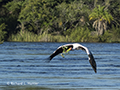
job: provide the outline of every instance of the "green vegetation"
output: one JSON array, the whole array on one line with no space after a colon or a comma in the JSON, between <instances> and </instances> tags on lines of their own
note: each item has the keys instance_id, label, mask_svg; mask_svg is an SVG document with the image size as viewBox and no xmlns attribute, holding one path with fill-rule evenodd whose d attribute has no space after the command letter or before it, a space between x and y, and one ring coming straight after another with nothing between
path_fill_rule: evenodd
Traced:
<instances>
[{"instance_id":1,"label":"green vegetation","mask_svg":"<svg viewBox=\"0 0 120 90\"><path fill-rule=\"evenodd\" d=\"M98 35L103 35L106 30L107 26L107 22L109 22L110 25L110 21L114 19L113 18L108 12L105 8L107 7L103 6L98 5L98 6L94 8L92 13L88 16L91 18L88 20L96 19L93 23L93 27L95 28L98 33Z\"/></svg>"},{"instance_id":2,"label":"green vegetation","mask_svg":"<svg viewBox=\"0 0 120 90\"><path fill-rule=\"evenodd\" d=\"M120 42L120 18L119 20L120 14L120 0L0 0L0 42L7 41L13 41L34 42L83 42Z\"/></svg>"}]
</instances>

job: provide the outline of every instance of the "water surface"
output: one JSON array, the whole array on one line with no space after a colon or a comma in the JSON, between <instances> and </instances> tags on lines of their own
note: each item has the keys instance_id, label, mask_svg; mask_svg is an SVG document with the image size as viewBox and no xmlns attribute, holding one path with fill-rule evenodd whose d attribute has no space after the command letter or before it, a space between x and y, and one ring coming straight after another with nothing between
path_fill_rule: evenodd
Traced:
<instances>
[{"instance_id":1,"label":"water surface","mask_svg":"<svg viewBox=\"0 0 120 90\"><path fill-rule=\"evenodd\" d=\"M89 63L88 58L88 57L84 51L79 50L73 51L68 52L70 53L63 55L66 57L64 58L63 58L59 55L53 58L53 59L50 63L46 62L49 56L59 46L68 43L41 43L11 42L5 42L2 44L0 44L0 88L4 90L15 89L21 90L40 89L85 89L100 90L120 89L120 44L118 43L80 43L83 45L89 48L93 54L97 64L97 73L95 73Z\"/></svg>"}]
</instances>

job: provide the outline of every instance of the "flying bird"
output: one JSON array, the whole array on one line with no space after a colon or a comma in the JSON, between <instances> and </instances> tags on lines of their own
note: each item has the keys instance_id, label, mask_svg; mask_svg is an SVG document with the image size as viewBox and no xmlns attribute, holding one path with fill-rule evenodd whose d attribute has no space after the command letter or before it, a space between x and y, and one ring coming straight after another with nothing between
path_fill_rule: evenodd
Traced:
<instances>
[{"instance_id":1,"label":"flying bird","mask_svg":"<svg viewBox=\"0 0 120 90\"><path fill-rule=\"evenodd\" d=\"M87 53L89 61L95 73L97 72L96 65L96 63L92 54L90 50L86 47L78 43L75 43L71 44L66 44L58 47L57 50L55 50L49 57L50 62L52 59L52 58L61 53L61 55L64 57L62 54L65 53L66 53L72 50L79 50L79 49L83 50Z\"/></svg>"}]
</instances>

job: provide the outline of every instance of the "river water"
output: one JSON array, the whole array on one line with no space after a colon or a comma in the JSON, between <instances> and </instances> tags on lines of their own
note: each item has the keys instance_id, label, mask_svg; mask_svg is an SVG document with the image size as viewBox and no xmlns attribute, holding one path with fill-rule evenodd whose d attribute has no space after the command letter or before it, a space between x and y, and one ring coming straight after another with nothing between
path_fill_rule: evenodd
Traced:
<instances>
[{"instance_id":1,"label":"river water","mask_svg":"<svg viewBox=\"0 0 120 90\"><path fill-rule=\"evenodd\" d=\"M71 51L67 54L64 54L65 58L61 57L61 55L54 57L52 61L48 63L48 59L49 55L53 53L53 51L57 49L60 45L66 44L68 43L43 43L33 42L35 43L29 42L31 43L25 42L5 42L2 44L0 44L0 90L38 90L42 89L46 90L49 89L53 90L64 89L69 90L67 89L77 90L81 89L102 90L120 90L120 43L80 43L83 45L89 48L89 50L93 53L95 60L97 64L97 73L95 73L89 63L87 54L84 51L80 50Z\"/></svg>"}]
</instances>

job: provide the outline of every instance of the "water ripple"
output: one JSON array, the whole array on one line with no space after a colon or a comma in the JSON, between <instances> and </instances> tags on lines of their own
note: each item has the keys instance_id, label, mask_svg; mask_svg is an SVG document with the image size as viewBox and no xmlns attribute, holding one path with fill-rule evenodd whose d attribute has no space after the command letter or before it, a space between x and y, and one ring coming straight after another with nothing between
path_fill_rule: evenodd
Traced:
<instances>
[{"instance_id":1,"label":"water ripple","mask_svg":"<svg viewBox=\"0 0 120 90\"><path fill-rule=\"evenodd\" d=\"M107 89L107 90L114 89L120 89L119 81L120 77L120 44L114 43L109 44L105 43L81 43L84 45L89 48L92 52L95 58L97 65L97 73L94 73L94 72L89 62L87 54L83 51L79 50L80 51L69 52L69 54L64 54L65 58L63 58L59 55L55 57L48 64L48 58L51 53L59 46L67 43L32 43L12 42L6 42L2 44L1 43L0 52L0 85L3 90L9 90L9 88L14 88L14 90L19 87L20 89L22 86L22 90L24 89L29 90L26 86L32 86L31 89L33 89L32 87L38 88L41 89L41 88L54 90L55 89L84 89L94 89L92 90L100 89L104 90Z\"/></svg>"}]
</instances>

